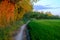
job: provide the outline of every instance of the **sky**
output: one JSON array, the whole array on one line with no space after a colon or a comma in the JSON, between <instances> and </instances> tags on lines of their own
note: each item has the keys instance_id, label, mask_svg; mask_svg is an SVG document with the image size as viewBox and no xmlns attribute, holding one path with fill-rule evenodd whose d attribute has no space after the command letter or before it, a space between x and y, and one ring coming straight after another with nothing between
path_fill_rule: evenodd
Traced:
<instances>
[{"instance_id":1,"label":"sky","mask_svg":"<svg viewBox=\"0 0 60 40\"><path fill-rule=\"evenodd\" d=\"M34 3L34 7L33 5L34 11L44 11L44 12L48 11L52 12L53 15L60 15L60 0L39 0L38 2Z\"/></svg>"}]
</instances>

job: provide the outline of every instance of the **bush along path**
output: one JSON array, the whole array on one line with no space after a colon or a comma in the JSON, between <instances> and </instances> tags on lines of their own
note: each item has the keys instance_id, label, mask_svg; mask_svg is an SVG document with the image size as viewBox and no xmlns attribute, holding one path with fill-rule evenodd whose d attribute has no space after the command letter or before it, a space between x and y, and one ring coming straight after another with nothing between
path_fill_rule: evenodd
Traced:
<instances>
[{"instance_id":1,"label":"bush along path","mask_svg":"<svg viewBox=\"0 0 60 40\"><path fill-rule=\"evenodd\" d=\"M27 23L21 26L19 33L15 36L15 40L27 40L28 39L27 36L28 38L27 33L27 26L26 28L27 24L31 21L28 21Z\"/></svg>"}]
</instances>

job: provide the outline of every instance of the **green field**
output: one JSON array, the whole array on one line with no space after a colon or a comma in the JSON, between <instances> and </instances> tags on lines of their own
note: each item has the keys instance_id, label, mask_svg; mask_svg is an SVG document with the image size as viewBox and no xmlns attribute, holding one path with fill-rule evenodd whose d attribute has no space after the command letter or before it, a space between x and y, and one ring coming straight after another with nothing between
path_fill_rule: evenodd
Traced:
<instances>
[{"instance_id":1,"label":"green field","mask_svg":"<svg viewBox=\"0 0 60 40\"><path fill-rule=\"evenodd\" d=\"M28 28L31 38L31 40L60 40L60 20L33 20L28 24Z\"/></svg>"}]
</instances>

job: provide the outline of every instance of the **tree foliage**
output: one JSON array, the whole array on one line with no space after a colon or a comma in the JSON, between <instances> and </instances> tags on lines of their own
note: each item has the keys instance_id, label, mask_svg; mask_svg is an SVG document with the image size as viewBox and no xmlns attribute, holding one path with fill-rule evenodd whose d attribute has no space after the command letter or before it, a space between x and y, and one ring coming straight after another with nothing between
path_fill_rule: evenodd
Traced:
<instances>
[{"instance_id":1,"label":"tree foliage","mask_svg":"<svg viewBox=\"0 0 60 40\"><path fill-rule=\"evenodd\" d=\"M60 16L56 15L54 15L50 12L44 12L46 13L42 12L29 12L24 15L24 19L27 20L25 19L29 20L33 18L34 19L60 19Z\"/></svg>"},{"instance_id":2,"label":"tree foliage","mask_svg":"<svg viewBox=\"0 0 60 40\"><path fill-rule=\"evenodd\" d=\"M34 8L32 8L32 4L31 4L30 0L0 0L0 24L4 24L9 23L14 21L19 20L22 18L25 13L30 11Z\"/></svg>"}]
</instances>

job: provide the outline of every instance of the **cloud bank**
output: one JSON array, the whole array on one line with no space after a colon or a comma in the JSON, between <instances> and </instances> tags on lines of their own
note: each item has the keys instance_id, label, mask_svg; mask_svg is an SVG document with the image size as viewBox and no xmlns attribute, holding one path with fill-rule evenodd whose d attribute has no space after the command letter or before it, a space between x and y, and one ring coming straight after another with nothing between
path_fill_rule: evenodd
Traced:
<instances>
[{"instance_id":1,"label":"cloud bank","mask_svg":"<svg viewBox=\"0 0 60 40\"><path fill-rule=\"evenodd\" d=\"M39 5L35 5L33 6L34 10L39 10L50 9L60 9L60 7L53 7L45 6Z\"/></svg>"}]
</instances>

